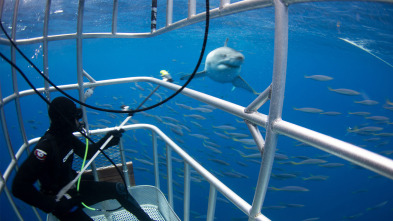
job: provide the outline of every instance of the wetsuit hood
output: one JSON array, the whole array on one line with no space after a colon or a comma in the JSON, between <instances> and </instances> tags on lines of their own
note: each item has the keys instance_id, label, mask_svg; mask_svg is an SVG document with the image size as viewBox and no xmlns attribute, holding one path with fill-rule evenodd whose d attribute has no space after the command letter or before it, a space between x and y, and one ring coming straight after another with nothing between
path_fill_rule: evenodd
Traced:
<instances>
[{"instance_id":1,"label":"wetsuit hood","mask_svg":"<svg viewBox=\"0 0 393 221\"><path fill-rule=\"evenodd\" d=\"M69 99L65 97L57 97L50 103L48 113L49 117L51 121L50 130L53 134L59 135L63 135L70 134L77 131L77 126L75 120L79 118L78 111L74 102Z\"/></svg>"}]
</instances>

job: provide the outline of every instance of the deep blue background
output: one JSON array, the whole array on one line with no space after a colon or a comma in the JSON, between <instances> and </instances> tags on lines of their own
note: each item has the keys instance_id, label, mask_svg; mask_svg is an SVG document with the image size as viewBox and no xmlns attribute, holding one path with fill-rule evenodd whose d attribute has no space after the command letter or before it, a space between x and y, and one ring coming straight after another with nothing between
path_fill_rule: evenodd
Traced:
<instances>
[{"instance_id":1,"label":"deep blue background","mask_svg":"<svg viewBox=\"0 0 393 221\"><path fill-rule=\"evenodd\" d=\"M393 133L391 123L380 123L348 113L359 111L371 112L370 116L385 116L393 119L392 111L385 108L387 100L393 101L393 68L375 57L393 64L393 6L387 4L350 2L342 3L330 2L290 5L289 10L289 44L286 88L284 102L283 119L390 157L385 151L393 151L391 137L365 136L347 132L351 128L369 126L383 127L383 132ZM277 148L279 153L284 154L290 159L282 161L274 161L273 174L294 174L297 178L283 179L271 178L269 187L301 186L310 190L306 192L267 191L263 214L273 220L304 220L312 217L321 220L391 220L393 216L392 181L340 159L308 146L299 146L297 142L280 135ZM150 76L159 78L159 70L168 70L180 85L179 75L193 71L200 53L203 38L204 22L152 38L144 39L87 39L83 41L83 68L97 80L136 76ZM203 146L203 140L190 136L183 128L184 136L179 136L172 132L169 126L150 116L136 114L133 119L143 123L152 123L156 125L224 183L251 204L259 171L259 164L241 156L240 152L254 155L255 150L246 149L242 143L218 137L214 132L223 132L212 126L229 125L239 128L235 132L248 134L247 127L237 118L218 110L209 113L187 110L176 105L182 103L196 108L203 104L180 95L163 106L145 113L160 117L166 116L178 119L179 123L191 129L193 134L200 134L210 137L209 141L217 143L222 154L217 154ZM240 51L246 56L242 68L242 76L258 91L262 91L270 84L272 76L274 36L274 8L266 8L211 20L206 53L224 44L225 39L229 38L228 46ZM49 42L49 77L58 84L76 83L76 40ZM134 161L136 183L154 185L153 167L142 163L139 159L151 161L152 157L150 131L129 131L124 137L126 146L136 153L127 153ZM137 106L153 87L145 83L138 83L145 91L140 90L133 83L119 86L107 86L95 89L94 95L86 101L94 105L111 104L115 110L122 104ZM150 6L142 1L120 2L118 32L150 32ZM45 1L21 1L18 17L17 38L37 37L42 35L43 14ZM41 136L49 126L45 104L36 96L21 98L22 111L26 132L29 139ZM201 78L192 81L189 87L246 107L256 96L241 89L232 90L232 85ZM77 1L53 1L51 9L49 34L76 33ZM84 32L110 32L112 4L97 1L86 1ZM200 220L206 215L209 185L193 173L197 179L191 185L191 220ZM5 106L6 121L14 151L23 143L15 112L15 104L11 102ZM216 208L216 220L246 220L245 215L225 200L218 200ZM173 162L175 186L175 210L182 219L183 163ZM124 116L111 116L105 113L96 114L88 112L89 122L92 126L116 126L123 120ZM12 93L11 68L3 60L0 64L0 81L2 97L8 97ZM20 46L22 50L38 67L42 68L42 44ZM323 159L330 163L344 163L343 167L327 168L316 165L294 165L289 162L299 162L306 157ZM17 63L37 87L43 87L43 80L18 54ZM17 220L3 192L0 197L0 220ZM342 115L334 116L305 113L293 109L311 107L329 111L339 111ZM187 1L175 1L174 22L186 17ZM10 160L5 141L0 138L1 150L0 170L4 172ZM6 1L3 16L4 25L10 33L13 2ZM359 96L346 96L329 91L328 88L347 88L361 92ZM165 26L165 5L160 2L158 13L158 28ZM335 78L331 81L323 82L306 79L305 75L325 75ZM166 171L161 163L161 187L166 194ZM370 98L380 103L373 106L364 106L355 102ZM243 174L249 178L231 178L222 173L234 171ZM30 214L31 210L25 203L15 200L23 213ZM303 180L313 175L329 176L326 181ZM25 90L30 88L18 74L18 90ZM157 93L164 98L173 92L161 88ZM1 44L0 49L6 56L10 55L10 48ZM188 114L201 114L206 120L191 119ZM361 49L338 38L349 39L366 50ZM218 164L210 159L218 159L228 162L230 166ZM165 156L164 146L160 140L159 154ZM158 96L153 96L148 106L160 100ZM204 2L198 2L198 13L204 9ZM268 115L268 103L259 111ZM286 204L300 204L305 206L298 208L292 208ZM218 1L211 1L211 7L218 7ZM110 120L112 124L105 124L100 119ZM364 141L370 138L381 138L376 141ZM192 121L202 124L202 128L195 125ZM6 184L11 185L12 177Z\"/></svg>"}]
</instances>

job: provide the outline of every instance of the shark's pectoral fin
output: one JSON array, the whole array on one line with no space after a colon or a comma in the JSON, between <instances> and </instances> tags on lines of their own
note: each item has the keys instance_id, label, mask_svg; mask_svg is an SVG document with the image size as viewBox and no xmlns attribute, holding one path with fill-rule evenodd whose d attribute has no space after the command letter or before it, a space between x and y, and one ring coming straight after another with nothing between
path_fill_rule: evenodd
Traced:
<instances>
[{"instance_id":1,"label":"shark's pectoral fin","mask_svg":"<svg viewBox=\"0 0 393 221\"><path fill-rule=\"evenodd\" d=\"M201 71L203 72L199 72L195 74L194 78L205 77L206 75L206 71ZM192 74L188 74L181 76L180 80L185 80L189 78Z\"/></svg>"},{"instance_id":2,"label":"shark's pectoral fin","mask_svg":"<svg viewBox=\"0 0 393 221\"><path fill-rule=\"evenodd\" d=\"M254 94L260 94L256 92L242 77L239 76L237 77L232 81L234 82L232 82L235 87L239 87L247 90L248 91L252 92Z\"/></svg>"}]
</instances>

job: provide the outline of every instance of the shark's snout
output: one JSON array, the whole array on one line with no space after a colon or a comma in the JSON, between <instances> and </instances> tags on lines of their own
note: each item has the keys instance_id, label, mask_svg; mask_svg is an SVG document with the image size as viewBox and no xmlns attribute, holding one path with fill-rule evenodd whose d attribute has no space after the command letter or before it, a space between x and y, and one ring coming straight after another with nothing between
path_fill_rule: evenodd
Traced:
<instances>
[{"instance_id":1,"label":"shark's snout","mask_svg":"<svg viewBox=\"0 0 393 221\"><path fill-rule=\"evenodd\" d=\"M241 54L235 56L233 56L227 59L225 63L225 64L229 66L233 66L238 67L242 65L244 61L245 57Z\"/></svg>"},{"instance_id":2,"label":"shark's snout","mask_svg":"<svg viewBox=\"0 0 393 221\"><path fill-rule=\"evenodd\" d=\"M245 58L242 54L237 56L236 55L235 59L242 62L243 62Z\"/></svg>"}]
</instances>

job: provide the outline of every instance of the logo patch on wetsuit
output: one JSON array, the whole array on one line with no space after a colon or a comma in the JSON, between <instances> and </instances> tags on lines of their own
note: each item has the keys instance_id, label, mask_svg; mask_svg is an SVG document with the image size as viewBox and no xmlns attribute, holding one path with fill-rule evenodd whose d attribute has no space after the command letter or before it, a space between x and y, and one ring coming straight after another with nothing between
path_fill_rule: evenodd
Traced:
<instances>
[{"instance_id":1,"label":"logo patch on wetsuit","mask_svg":"<svg viewBox=\"0 0 393 221\"><path fill-rule=\"evenodd\" d=\"M34 152L34 154L38 160L45 160L47 155L48 154L44 151L39 149L36 149Z\"/></svg>"}]
</instances>

